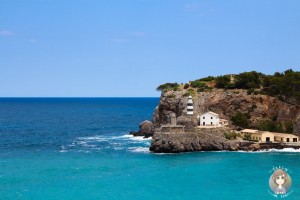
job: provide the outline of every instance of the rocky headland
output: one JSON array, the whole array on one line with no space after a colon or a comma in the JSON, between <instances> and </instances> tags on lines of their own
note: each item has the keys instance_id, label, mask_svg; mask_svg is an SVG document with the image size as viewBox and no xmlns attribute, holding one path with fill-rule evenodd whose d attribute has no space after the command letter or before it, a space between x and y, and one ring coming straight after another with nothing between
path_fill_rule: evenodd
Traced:
<instances>
[{"instance_id":1,"label":"rocky headland","mask_svg":"<svg viewBox=\"0 0 300 200\"><path fill-rule=\"evenodd\" d=\"M240 150L249 151L256 151L262 149L268 149L272 148L281 149L286 145L278 143L261 144L241 139L227 139L224 135L234 129L248 128L259 129L266 124L271 124L283 131L291 131L290 133L300 136L300 107L297 101L291 101L261 93L249 93L249 90L243 89L228 89L212 87L208 90L200 91L195 90L190 86L179 85L175 90L167 89L162 91L159 103L154 112L152 121L146 121L140 124L140 130L131 134L140 136L153 137L150 150L154 152L165 153L172 153L198 151L223 151L221 150L236 151ZM199 129L199 119L196 117L208 111L211 111L219 114L220 118L227 119L230 124L226 127L207 129L203 128ZM172 116L176 116L176 124L184 126L186 130L182 133L161 133L161 125L170 125ZM232 119L240 113L245 115L247 123L240 126L232 122ZM193 116L187 116L187 102L189 94L193 96Z\"/></svg>"}]
</instances>

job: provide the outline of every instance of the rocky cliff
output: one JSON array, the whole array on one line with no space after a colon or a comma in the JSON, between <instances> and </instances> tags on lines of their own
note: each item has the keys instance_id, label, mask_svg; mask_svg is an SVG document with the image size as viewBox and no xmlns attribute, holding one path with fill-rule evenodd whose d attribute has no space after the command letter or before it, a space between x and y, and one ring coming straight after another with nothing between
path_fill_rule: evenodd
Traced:
<instances>
[{"instance_id":1,"label":"rocky cliff","mask_svg":"<svg viewBox=\"0 0 300 200\"><path fill-rule=\"evenodd\" d=\"M207 111L212 111L219 114L221 118L228 119L231 126L232 124L230 120L237 112L246 113L249 115L249 127L254 128L259 128L260 123L265 120L275 121L276 123L281 124L284 129L286 129L288 124L293 124L293 133L299 135L300 135L300 106L296 104L292 104L284 102L274 97L260 94L255 95L255 94L248 95L246 90L238 89L230 90L218 89L214 89L210 91L195 93L193 98L194 104L194 114L193 123L198 126L198 119L195 117ZM161 125L170 123L170 116L172 113L176 113L178 123L184 124L185 119L186 105L187 103L186 90L179 91L168 91L161 94L159 105L157 106L153 115L153 121L154 127L158 128Z\"/></svg>"},{"instance_id":2,"label":"rocky cliff","mask_svg":"<svg viewBox=\"0 0 300 200\"><path fill-rule=\"evenodd\" d=\"M140 131L131 133L135 135L153 136L150 150L154 152L175 153L193 151L219 151L224 150L235 151L239 150L254 151L261 149L266 149L275 148L280 149L285 147L280 144L259 144L247 141L229 140L225 138L224 133L229 132L231 128L239 128L232 124L231 119L238 112L247 114L249 123L247 128L259 128L260 124L265 120L271 121L281 125L284 130L288 124L293 126L293 133L300 136L300 105L284 102L274 97L260 94L248 94L246 90L238 89L227 90L221 89L213 89L209 91L193 93L194 116L187 116L186 113L188 90L182 89L178 91L168 91L162 92L159 104L155 109L152 122L146 121L140 124ZM194 128L200 124L197 116L208 111L212 111L219 114L221 118L229 120L229 127L225 128L205 129L200 129ZM185 133L178 134L166 133L161 133L160 130L161 125L171 124L171 116L176 116L177 125L185 125Z\"/></svg>"}]
</instances>

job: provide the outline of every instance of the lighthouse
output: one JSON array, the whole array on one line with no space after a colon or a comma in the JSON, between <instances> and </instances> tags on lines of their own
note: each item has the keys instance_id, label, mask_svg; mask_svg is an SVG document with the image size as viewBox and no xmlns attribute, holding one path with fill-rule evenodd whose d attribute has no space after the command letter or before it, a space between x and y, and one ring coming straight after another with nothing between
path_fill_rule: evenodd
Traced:
<instances>
[{"instance_id":1,"label":"lighthouse","mask_svg":"<svg viewBox=\"0 0 300 200\"><path fill-rule=\"evenodd\" d=\"M193 103L192 96L190 96L188 97L187 106L187 115L193 115Z\"/></svg>"}]
</instances>

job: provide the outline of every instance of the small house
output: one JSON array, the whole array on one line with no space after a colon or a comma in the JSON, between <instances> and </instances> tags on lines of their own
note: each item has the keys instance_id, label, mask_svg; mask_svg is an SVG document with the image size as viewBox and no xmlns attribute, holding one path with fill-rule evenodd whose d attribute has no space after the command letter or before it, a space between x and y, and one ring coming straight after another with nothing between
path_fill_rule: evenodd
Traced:
<instances>
[{"instance_id":1,"label":"small house","mask_svg":"<svg viewBox=\"0 0 300 200\"><path fill-rule=\"evenodd\" d=\"M211 112L207 112L201 115L200 115L199 119L200 117L200 126L220 126L220 122L219 115L215 113L210 111Z\"/></svg>"}]
</instances>

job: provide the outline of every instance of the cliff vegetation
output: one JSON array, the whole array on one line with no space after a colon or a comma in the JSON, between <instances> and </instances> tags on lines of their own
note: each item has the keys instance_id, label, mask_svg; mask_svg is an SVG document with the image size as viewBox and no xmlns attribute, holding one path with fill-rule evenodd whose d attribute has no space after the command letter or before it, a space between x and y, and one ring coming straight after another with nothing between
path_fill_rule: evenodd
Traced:
<instances>
[{"instance_id":1,"label":"cliff vegetation","mask_svg":"<svg viewBox=\"0 0 300 200\"><path fill-rule=\"evenodd\" d=\"M262 73L254 71L249 72L245 72L238 74L225 75L219 76L210 76L203 78L198 79L185 84L171 83L166 83L161 85L157 87L157 90L160 91L166 92L170 90L177 91L183 89L187 89L186 96L190 95L194 96L196 92L210 91L214 88L225 89L246 89L248 94L264 94L275 97L283 101L298 104L300 103L300 72L294 71L290 69L281 73L276 71L273 75L266 75Z\"/></svg>"}]
</instances>

